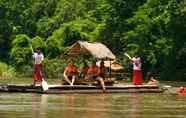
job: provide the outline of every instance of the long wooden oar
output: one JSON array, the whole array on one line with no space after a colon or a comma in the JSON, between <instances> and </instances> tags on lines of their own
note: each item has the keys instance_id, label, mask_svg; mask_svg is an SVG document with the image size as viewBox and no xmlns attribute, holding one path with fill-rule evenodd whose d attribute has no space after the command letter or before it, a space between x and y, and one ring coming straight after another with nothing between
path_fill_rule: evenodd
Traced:
<instances>
[{"instance_id":1,"label":"long wooden oar","mask_svg":"<svg viewBox=\"0 0 186 118\"><path fill-rule=\"evenodd\" d=\"M30 48L32 52L33 54L34 52L32 45L30 43Z\"/></svg>"},{"instance_id":2,"label":"long wooden oar","mask_svg":"<svg viewBox=\"0 0 186 118\"><path fill-rule=\"evenodd\" d=\"M124 53L125 57L126 55L131 61L132 57L127 53Z\"/></svg>"}]
</instances>

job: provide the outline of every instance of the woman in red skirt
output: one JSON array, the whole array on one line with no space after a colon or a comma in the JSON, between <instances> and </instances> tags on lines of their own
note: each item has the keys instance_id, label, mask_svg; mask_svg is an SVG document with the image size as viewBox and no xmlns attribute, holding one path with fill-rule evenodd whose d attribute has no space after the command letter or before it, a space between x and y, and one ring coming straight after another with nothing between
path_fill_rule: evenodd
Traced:
<instances>
[{"instance_id":1,"label":"woman in red skirt","mask_svg":"<svg viewBox=\"0 0 186 118\"><path fill-rule=\"evenodd\" d=\"M44 59L44 55L43 54L40 50L38 47L38 50L37 48L35 52L33 51L34 65L34 70L33 81L34 87L36 84L36 82L42 82L43 77L42 76L42 63Z\"/></svg>"},{"instance_id":2,"label":"woman in red skirt","mask_svg":"<svg viewBox=\"0 0 186 118\"><path fill-rule=\"evenodd\" d=\"M132 60L133 68L133 77L132 81L134 85L142 85L143 83L142 75L141 68L141 64L142 66L140 57L136 56L131 59Z\"/></svg>"}]
</instances>

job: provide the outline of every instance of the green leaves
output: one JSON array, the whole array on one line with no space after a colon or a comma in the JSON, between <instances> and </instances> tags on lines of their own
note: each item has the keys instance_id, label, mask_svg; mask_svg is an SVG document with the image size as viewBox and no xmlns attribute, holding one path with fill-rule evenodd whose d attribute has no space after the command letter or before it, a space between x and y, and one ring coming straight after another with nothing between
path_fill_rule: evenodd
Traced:
<instances>
[{"instance_id":1,"label":"green leaves","mask_svg":"<svg viewBox=\"0 0 186 118\"><path fill-rule=\"evenodd\" d=\"M185 61L183 61L185 57L186 17L186 4L185 0L29 0L25 1L17 0L0 0L0 13L1 17L0 22L0 56L1 60L4 60L9 63L13 63L18 67L21 65L31 64L30 60L31 56L29 45L30 42L34 48L41 47L45 55L45 57L50 59L57 58L64 50L68 46L79 40L84 40L92 42L101 42L107 45L122 61L124 51L129 52L132 56L136 53L140 53L143 59L144 71L148 71L151 66L156 67L160 70L169 71L164 68L180 68L180 72L184 72L185 65ZM170 57L171 61L167 61Z\"/></svg>"},{"instance_id":2,"label":"green leaves","mask_svg":"<svg viewBox=\"0 0 186 118\"><path fill-rule=\"evenodd\" d=\"M45 49L46 45L43 38L42 38L38 36L35 37L29 40L31 40L31 42L30 42L33 47L34 48L38 48Z\"/></svg>"},{"instance_id":3,"label":"green leaves","mask_svg":"<svg viewBox=\"0 0 186 118\"><path fill-rule=\"evenodd\" d=\"M19 34L21 35L17 35L15 39L13 40L12 44L13 46L11 50L11 56L13 60L11 61L13 61L15 66L19 68L20 67L22 66L20 65L29 64L32 62L30 61L32 53L30 47L30 39L27 35L23 34Z\"/></svg>"}]
</instances>

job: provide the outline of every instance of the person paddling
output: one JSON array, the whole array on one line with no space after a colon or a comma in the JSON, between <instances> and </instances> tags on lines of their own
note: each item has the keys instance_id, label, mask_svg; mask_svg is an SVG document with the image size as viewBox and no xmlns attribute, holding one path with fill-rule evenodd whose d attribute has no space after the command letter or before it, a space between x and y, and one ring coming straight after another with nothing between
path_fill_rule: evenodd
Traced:
<instances>
[{"instance_id":1,"label":"person paddling","mask_svg":"<svg viewBox=\"0 0 186 118\"><path fill-rule=\"evenodd\" d=\"M42 63L44 59L44 55L43 54L39 48L37 48L34 52L32 49L33 56L32 54L34 61L34 68L33 83L34 87L38 81L39 82L41 83L43 79L42 74Z\"/></svg>"},{"instance_id":2,"label":"person paddling","mask_svg":"<svg viewBox=\"0 0 186 118\"><path fill-rule=\"evenodd\" d=\"M143 83L142 74L141 69L142 63L141 62L141 58L137 55L135 55L132 59L131 56L130 57L127 53L124 54L130 59L132 64L133 64L133 76L132 83L135 85L142 85Z\"/></svg>"},{"instance_id":3,"label":"person paddling","mask_svg":"<svg viewBox=\"0 0 186 118\"><path fill-rule=\"evenodd\" d=\"M141 62L141 58L137 55L136 55L130 60L132 60L133 68L133 84L136 85L142 85L143 83L142 75L141 68L142 63Z\"/></svg>"}]
</instances>

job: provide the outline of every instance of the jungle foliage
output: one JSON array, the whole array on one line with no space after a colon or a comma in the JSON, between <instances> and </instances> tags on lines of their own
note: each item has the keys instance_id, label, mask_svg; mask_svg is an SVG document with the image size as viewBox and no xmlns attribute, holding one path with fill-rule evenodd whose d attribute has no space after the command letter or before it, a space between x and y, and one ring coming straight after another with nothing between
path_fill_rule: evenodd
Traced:
<instances>
[{"instance_id":1,"label":"jungle foliage","mask_svg":"<svg viewBox=\"0 0 186 118\"><path fill-rule=\"evenodd\" d=\"M144 74L145 76L147 72L151 71L155 72L162 80L182 80L186 79L186 42L184 38L186 37L186 0L25 0L0 0L0 61L14 67L17 71L25 73L25 69L29 72L33 65L31 55L30 45L34 48L41 47L47 60L46 63L53 62L54 66L50 64L47 68L48 73L55 73L54 69L60 70L61 67L57 67L56 63L62 66L65 65L59 59L60 54L70 45L79 40L83 40L91 42L101 42L107 45L117 56L119 61L126 65L126 58L123 52L127 52L132 55L138 53L142 57Z\"/></svg>"}]
</instances>

